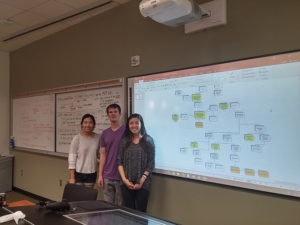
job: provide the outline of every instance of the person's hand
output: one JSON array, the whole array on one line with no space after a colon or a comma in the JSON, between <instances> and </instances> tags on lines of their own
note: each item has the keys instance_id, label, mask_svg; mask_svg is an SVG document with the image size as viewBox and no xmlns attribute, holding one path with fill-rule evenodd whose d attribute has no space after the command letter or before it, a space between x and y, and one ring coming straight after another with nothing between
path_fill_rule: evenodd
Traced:
<instances>
[{"instance_id":1,"label":"person's hand","mask_svg":"<svg viewBox=\"0 0 300 225\"><path fill-rule=\"evenodd\" d=\"M103 188L104 184L103 179L103 177L99 175L97 183L99 187Z\"/></svg>"},{"instance_id":2,"label":"person's hand","mask_svg":"<svg viewBox=\"0 0 300 225\"><path fill-rule=\"evenodd\" d=\"M129 189L134 189L134 184L127 179L123 180L123 182L127 187Z\"/></svg>"},{"instance_id":3,"label":"person's hand","mask_svg":"<svg viewBox=\"0 0 300 225\"><path fill-rule=\"evenodd\" d=\"M136 183L133 188L135 190L137 190L141 189L143 184L138 184Z\"/></svg>"},{"instance_id":4,"label":"person's hand","mask_svg":"<svg viewBox=\"0 0 300 225\"><path fill-rule=\"evenodd\" d=\"M145 180L146 179L142 176L140 179L140 182L135 184L133 188L134 190L138 190L141 189Z\"/></svg>"},{"instance_id":5,"label":"person's hand","mask_svg":"<svg viewBox=\"0 0 300 225\"><path fill-rule=\"evenodd\" d=\"M69 181L70 184L75 184L75 182L76 182L74 178L70 178Z\"/></svg>"}]
</instances>

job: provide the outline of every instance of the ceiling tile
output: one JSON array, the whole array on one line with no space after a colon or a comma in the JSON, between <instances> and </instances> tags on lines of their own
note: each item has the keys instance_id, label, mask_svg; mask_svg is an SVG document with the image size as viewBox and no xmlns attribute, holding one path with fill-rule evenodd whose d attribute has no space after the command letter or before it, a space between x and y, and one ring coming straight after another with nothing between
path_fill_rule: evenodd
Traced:
<instances>
[{"instance_id":1,"label":"ceiling tile","mask_svg":"<svg viewBox=\"0 0 300 225\"><path fill-rule=\"evenodd\" d=\"M90 18L101 13L102 13L130 0L0 0L0 45L0 50L14 50L50 34L54 33ZM2 40L12 37L14 38L4 42L1 40ZM106 3L110 3L98 8L96 7ZM23 35L17 36L23 33Z\"/></svg>"},{"instance_id":2,"label":"ceiling tile","mask_svg":"<svg viewBox=\"0 0 300 225\"><path fill-rule=\"evenodd\" d=\"M18 32L18 31L23 30L27 27L19 24L14 23L12 24L1 24L0 22L0 40L2 40L10 37L11 36L12 36Z\"/></svg>"},{"instance_id":3,"label":"ceiling tile","mask_svg":"<svg viewBox=\"0 0 300 225\"><path fill-rule=\"evenodd\" d=\"M50 20L47 18L32 12L28 11L26 13L26 11L13 17L10 19L12 20L19 24L30 26L37 26L35 25L45 23Z\"/></svg>"},{"instance_id":4,"label":"ceiling tile","mask_svg":"<svg viewBox=\"0 0 300 225\"><path fill-rule=\"evenodd\" d=\"M88 6L98 5L103 4L107 2L109 2L112 0L83 0L85 1L81 0L56 0L56 1L70 6L74 8L86 8Z\"/></svg>"},{"instance_id":5,"label":"ceiling tile","mask_svg":"<svg viewBox=\"0 0 300 225\"><path fill-rule=\"evenodd\" d=\"M88 14L86 12L85 14L73 17L67 20L66 23L70 25L71 26L77 24L90 18L92 17Z\"/></svg>"},{"instance_id":6,"label":"ceiling tile","mask_svg":"<svg viewBox=\"0 0 300 225\"><path fill-rule=\"evenodd\" d=\"M0 2L0 18L9 18L18 14L22 12L22 10L15 8Z\"/></svg>"},{"instance_id":7,"label":"ceiling tile","mask_svg":"<svg viewBox=\"0 0 300 225\"><path fill-rule=\"evenodd\" d=\"M45 3L31 9L32 12L36 13L49 18L56 18L60 17L65 14L69 13L73 10L74 10L73 8L57 2L53 0L50 0Z\"/></svg>"},{"instance_id":8,"label":"ceiling tile","mask_svg":"<svg viewBox=\"0 0 300 225\"><path fill-rule=\"evenodd\" d=\"M95 16L111 9L119 5L118 3L113 2L111 3L106 5L99 8L94 9L88 12L89 15L94 16Z\"/></svg>"},{"instance_id":9,"label":"ceiling tile","mask_svg":"<svg viewBox=\"0 0 300 225\"><path fill-rule=\"evenodd\" d=\"M49 0L0 0L0 3L5 3L5 4L13 7L18 9L25 10L29 9L36 6L40 5L40 4L45 2Z\"/></svg>"},{"instance_id":10,"label":"ceiling tile","mask_svg":"<svg viewBox=\"0 0 300 225\"><path fill-rule=\"evenodd\" d=\"M41 29L40 30L48 33L49 34L55 33L64 29L68 28L71 25L67 23L63 21L64 22L59 22L48 26Z\"/></svg>"}]
</instances>

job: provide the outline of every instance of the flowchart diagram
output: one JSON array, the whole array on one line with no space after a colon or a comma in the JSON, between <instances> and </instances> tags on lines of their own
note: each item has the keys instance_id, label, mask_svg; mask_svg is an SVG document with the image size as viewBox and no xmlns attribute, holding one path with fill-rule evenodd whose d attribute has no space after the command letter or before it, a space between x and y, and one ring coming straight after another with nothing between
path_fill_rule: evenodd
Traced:
<instances>
[{"instance_id":1,"label":"flowchart diagram","mask_svg":"<svg viewBox=\"0 0 300 225\"><path fill-rule=\"evenodd\" d=\"M206 169L219 171L228 169L228 163L231 164L229 172L238 174L243 173L249 176L255 176L256 174L260 177L268 178L270 176L269 171L256 168L244 168L240 164L240 159L242 157L242 152L257 154L262 152L265 144L271 141L271 135L266 132L266 127L262 124L248 123L244 123L246 114L242 109L242 102L231 100L220 102L218 97L222 95L224 90L213 85L206 85L204 86L199 86L197 92L185 92L181 90L176 90L174 94L178 99L178 101L185 101L190 103L192 111L172 114L171 116L174 123L189 121L193 121L194 128L204 130L200 134L199 139L192 140L179 148L180 154L191 154L194 160L194 165L201 165ZM230 121L231 125L219 130L222 125L223 121ZM204 105L203 102L210 102ZM227 161L226 166L223 161ZM223 150L224 154L220 154Z\"/></svg>"},{"instance_id":2,"label":"flowchart diagram","mask_svg":"<svg viewBox=\"0 0 300 225\"><path fill-rule=\"evenodd\" d=\"M194 177L201 176L213 177L250 183L258 183L262 185L287 186L295 182L299 168L295 163L286 164L281 162L292 161L300 156L295 149L300 124L298 119L299 99L299 74L286 70L286 75L282 77L282 70L275 66L214 73L202 75L188 76L160 80L156 78L150 82L140 82L135 85L135 111L143 114L148 133L154 138L157 150L155 161L157 170L165 171L176 176Z\"/></svg>"}]
</instances>

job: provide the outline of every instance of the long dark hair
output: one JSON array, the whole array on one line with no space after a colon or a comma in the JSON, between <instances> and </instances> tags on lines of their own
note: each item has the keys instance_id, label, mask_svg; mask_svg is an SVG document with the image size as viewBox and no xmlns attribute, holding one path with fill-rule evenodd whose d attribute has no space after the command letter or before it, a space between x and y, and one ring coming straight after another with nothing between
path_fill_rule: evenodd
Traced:
<instances>
[{"instance_id":1,"label":"long dark hair","mask_svg":"<svg viewBox=\"0 0 300 225\"><path fill-rule=\"evenodd\" d=\"M126 123L126 127L123 138L124 137L125 137L127 141L126 142L126 149L129 146L132 141L133 135L129 128L129 121L134 118L136 118L140 121L141 125L140 133L142 137L140 141L140 142L143 146L147 137L146 127L145 129L144 121L141 115L136 113L134 113L129 116Z\"/></svg>"}]
</instances>

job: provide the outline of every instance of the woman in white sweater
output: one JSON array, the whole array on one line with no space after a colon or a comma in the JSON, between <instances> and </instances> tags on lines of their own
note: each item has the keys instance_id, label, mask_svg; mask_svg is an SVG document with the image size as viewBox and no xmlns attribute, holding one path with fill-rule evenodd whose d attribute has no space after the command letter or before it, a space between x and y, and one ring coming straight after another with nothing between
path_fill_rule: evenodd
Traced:
<instances>
[{"instance_id":1,"label":"woman in white sweater","mask_svg":"<svg viewBox=\"0 0 300 225\"><path fill-rule=\"evenodd\" d=\"M71 143L68 160L69 164L70 176L69 184L70 183L87 186L93 188L96 181L97 175L97 154L99 150L100 145L99 144L100 135L93 132L95 125L95 119L93 115L89 114L85 114L82 118L81 123L81 132L74 137Z\"/></svg>"}]
</instances>

